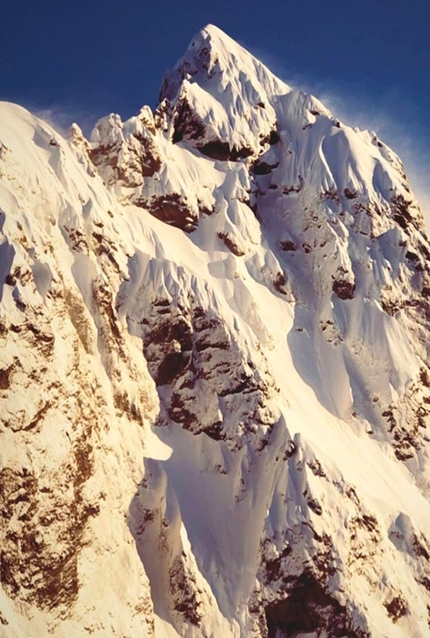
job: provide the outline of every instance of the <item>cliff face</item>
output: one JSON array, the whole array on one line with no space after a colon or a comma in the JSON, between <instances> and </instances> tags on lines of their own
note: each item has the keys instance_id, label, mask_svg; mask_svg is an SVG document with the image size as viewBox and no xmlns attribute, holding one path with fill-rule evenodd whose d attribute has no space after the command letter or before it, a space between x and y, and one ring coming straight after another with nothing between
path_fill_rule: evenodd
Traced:
<instances>
[{"instance_id":1,"label":"cliff face","mask_svg":"<svg viewBox=\"0 0 430 638\"><path fill-rule=\"evenodd\" d=\"M1 550L0 635L246 637L331 637L428 636L430 599L429 412L430 247L419 210L398 158L374 133L343 126L316 98L290 88L216 27L208 26L196 36L182 60L165 76L156 112L144 107L126 123L116 114L98 121L89 141L74 124L67 140L18 106L1 103L0 132L0 482Z\"/></svg>"}]
</instances>

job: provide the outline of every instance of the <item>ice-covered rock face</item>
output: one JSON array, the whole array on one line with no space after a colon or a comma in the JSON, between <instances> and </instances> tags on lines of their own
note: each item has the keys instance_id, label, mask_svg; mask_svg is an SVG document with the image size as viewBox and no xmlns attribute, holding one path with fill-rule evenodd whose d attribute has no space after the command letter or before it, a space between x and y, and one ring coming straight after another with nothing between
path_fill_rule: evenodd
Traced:
<instances>
[{"instance_id":1,"label":"ice-covered rock face","mask_svg":"<svg viewBox=\"0 0 430 638\"><path fill-rule=\"evenodd\" d=\"M194 38L186 54L165 77L156 112L144 107L127 122L112 114L99 121L88 141L74 124L68 141L18 106L0 104L0 405L1 625L8 636L54 635L228 637L423 637L429 634L430 577L429 432L430 378L430 248L420 213L398 157L373 133L344 126L314 97L288 87L255 58L218 29L209 25Z\"/></svg>"}]
</instances>

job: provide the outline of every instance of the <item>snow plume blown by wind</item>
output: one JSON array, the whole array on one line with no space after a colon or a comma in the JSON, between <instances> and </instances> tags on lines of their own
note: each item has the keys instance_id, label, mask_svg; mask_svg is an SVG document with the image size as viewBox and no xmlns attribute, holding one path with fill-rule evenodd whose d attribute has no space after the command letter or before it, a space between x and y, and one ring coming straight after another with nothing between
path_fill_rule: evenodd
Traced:
<instances>
[{"instance_id":1,"label":"snow plume blown by wind","mask_svg":"<svg viewBox=\"0 0 430 638\"><path fill-rule=\"evenodd\" d=\"M362 130L372 130L399 155L404 165L405 171L423 213L427 227L430 231L430 151L426 132L416 119L416 105L395 87L392 92L376 96L344 85L340 86L311 80L295 68L293 73L282 60L264 50L247 47L259 59L265 63L273 72L295 90L302 90L316 96L344 123Z\"/></svg>"}]
</instances>

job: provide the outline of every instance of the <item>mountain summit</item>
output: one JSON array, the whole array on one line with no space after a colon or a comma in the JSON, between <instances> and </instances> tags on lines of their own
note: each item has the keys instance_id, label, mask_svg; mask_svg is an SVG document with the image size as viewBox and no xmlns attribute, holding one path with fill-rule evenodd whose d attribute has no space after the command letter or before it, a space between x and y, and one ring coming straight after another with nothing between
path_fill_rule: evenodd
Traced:
<instances>
[{"instance_id":1,"label":"mountain summit","mask_svg":"<svg viewBox=\"0 0 430 638\"><path fill-rule=\"evenodd\" d=\"M0 514L0 634L8 637L71 636L183 638L415 638L429 636L430 582L430 246L418 205L398 157L373 133L344 125L314 97L286 86L258 60L211 24L195 37L186 53L164 79L157 108L144 107L125 123L117 113L100 119L88 140L74 124L67 139L17 105L0 103Z\"/></svg>"}]
</instances>

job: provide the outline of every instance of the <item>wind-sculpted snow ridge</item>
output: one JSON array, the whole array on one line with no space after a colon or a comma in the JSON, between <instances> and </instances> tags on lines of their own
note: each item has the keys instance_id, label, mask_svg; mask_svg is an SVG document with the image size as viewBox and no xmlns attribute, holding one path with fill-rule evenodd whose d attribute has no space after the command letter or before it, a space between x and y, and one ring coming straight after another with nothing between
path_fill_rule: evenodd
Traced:
<instances>
[{"instance_id":1,"label":"wind-sculpted snow ridge","mask_svg":"<svg viewBox=\"0 0 430 638\"><path fill-rule=\"evenodd\" d=\"M0 636L87 636L218 638L403 638L429 636L430 597L429 413L430 409L430 249L421 214L397 156L373 133L344 126L314 97L291 89L218 28L209 25L196 36L183 58L165 77L157 110L144 107L126 123L113 114L99 121L88 141L75 124L67 140L19 106L0 104L0 415L1 555Z\"/></svg>"}]
</instances>

